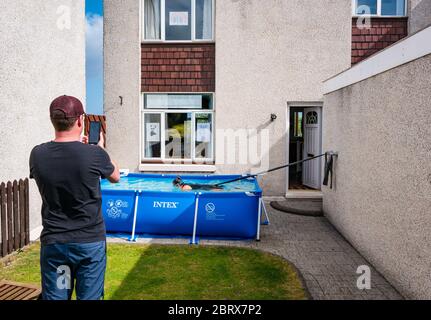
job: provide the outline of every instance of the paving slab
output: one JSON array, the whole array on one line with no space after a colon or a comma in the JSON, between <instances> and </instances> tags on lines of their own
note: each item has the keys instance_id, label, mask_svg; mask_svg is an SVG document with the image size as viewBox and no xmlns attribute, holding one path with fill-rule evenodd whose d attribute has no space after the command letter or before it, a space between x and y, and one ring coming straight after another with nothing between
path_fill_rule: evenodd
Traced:
<instances>
[{"instance_id":1,"label":"paving slab","mask_svg":"<svg viewBox=\"0 0 431 320\"><path fill-rule=\"evenodd\" d=\"M317 300L397 300L404 299L385 278L344 239L325 217L312 217L295 215L275 210L266 200L266 206L272 223L267 226L262 226L261 235L261 241L233 241L201 240L200 245L230 246L251 248L279 255L293 264L299 271L311 297ZM371 271L371 290L359 290L356 284L359 276L356 272L358 267L364 265L369 266ZM136 243L157 244L175 244L186 245L190 243L188 239L152 239L140 238ZM121 238L111 238L107 241L120 243L127 241Z\"/></svg>"}]
</instances>

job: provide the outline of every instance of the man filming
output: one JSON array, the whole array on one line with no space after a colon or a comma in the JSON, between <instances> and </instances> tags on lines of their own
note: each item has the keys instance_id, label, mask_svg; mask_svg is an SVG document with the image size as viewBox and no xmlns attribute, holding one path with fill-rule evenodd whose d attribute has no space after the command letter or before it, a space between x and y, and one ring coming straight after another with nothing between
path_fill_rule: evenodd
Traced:
<instances>
[{"instance_id":1,"label":"man filming","mask_svg":"<svg viewBox=\"0 0 431 320\"><path fill-rule=\"evenodd\" d=\"M106 265L106 231L101 209L101 195L100 178L106 178L112 183L118 183L120 179L119 168L104 149L104 137L101 133L99 145L89 145L87 137L81 138L84 126L84 111L82 103L76 98L69 96L61 96L53 101L50 107L50 118L55 130L55 140L35 147L30 154L30 177L36 180L42 199L42 218L43 230L41 236L41 250L40 259L42 282L42 300L70 300L75 288L77 300L101 300L104 295L104 281Z\"/></svg>"}]
</instances>

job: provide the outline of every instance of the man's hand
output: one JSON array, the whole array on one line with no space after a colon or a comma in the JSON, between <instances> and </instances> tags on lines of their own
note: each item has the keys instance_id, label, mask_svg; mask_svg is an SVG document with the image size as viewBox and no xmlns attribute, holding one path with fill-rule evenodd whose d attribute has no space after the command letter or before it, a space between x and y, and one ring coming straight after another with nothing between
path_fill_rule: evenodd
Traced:
<instances>
[{"instance_id":1,"label":"man's hand","mask_svg":"<svg viewBox=\"0 0 431 320\"><path fill-rule=\"evenodd\" d=\"M104 149L105 149L105 141L104 137L103 132L100 133L100 137L99 141L98 146ZM84 136L86 135L82 136L81 141L83 144L87 144L89 143L89 139L88 136Z\"/></svg>"},{"instance_id":2,"label":"man's hand","mask_svg":"<svg viewBox=\"0 0 431 320\"><path fill-rule=\"evenodd\" d=\"M105 149L105 140L103 132L101 130L100 134L100 138L99 141L98 146L104 149Z\"/></svg>"}]
</instances>

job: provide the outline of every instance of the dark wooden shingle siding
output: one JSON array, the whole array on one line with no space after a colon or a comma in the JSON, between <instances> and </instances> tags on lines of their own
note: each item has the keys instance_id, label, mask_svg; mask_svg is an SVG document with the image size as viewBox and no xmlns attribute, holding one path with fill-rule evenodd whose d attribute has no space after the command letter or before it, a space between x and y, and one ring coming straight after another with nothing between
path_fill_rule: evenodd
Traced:
<instances>
[{"instance_id":1,"label":"dark wooden shingle siding","mask_svg":"<svg viewBox=\"0 0 431 320\"><path fill-rule=\"evenodd\" d=\"M141 61L142 65L142 92L215 92L215 44L143 44Z\"/></svg>"},{"instance_id":2,"label":"dark wooden shingle siding","mask_svg":"<svg viewBox=\"0 0 431 320\"><path fill-rule=\"evenodd\" d=\"M352 64L355 64L361 61L383 49L402 39L408 35L408 18L371 18L371 27L362 29L358 28L357 24L357 20L355 17L352 24Z\"/></svg>"}]
</instances>

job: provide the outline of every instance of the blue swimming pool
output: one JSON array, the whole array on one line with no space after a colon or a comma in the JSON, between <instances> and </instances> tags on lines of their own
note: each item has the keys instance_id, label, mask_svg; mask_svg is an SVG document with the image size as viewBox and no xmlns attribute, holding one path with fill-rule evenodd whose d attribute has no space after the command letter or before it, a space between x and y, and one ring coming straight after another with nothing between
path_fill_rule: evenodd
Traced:
<instances>
[{"instance_id":1,"label":"blue swimming pool","mask_svg":"<svg viewBox=\"0 0 431 320\"><path fill-rule=\"evenodd\" d=\"M259 239L262 209L262 191L256 179L251 178L225 185L223 191L204 191L200 190L182 191L174 187L172 183L176 175L129 174L121 179L120 184L111 184L107 181L102 181L102 208L108 233L126 233L131 234L131 240L135 239L136 234L173 237L171 236L190 236L193 244L199 238L250 239ZM213 184L234 179L241 176L228 176L214 175L206 176L186 175L181 177L186 184Z\"/></svg>"}]
</instances>

